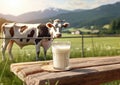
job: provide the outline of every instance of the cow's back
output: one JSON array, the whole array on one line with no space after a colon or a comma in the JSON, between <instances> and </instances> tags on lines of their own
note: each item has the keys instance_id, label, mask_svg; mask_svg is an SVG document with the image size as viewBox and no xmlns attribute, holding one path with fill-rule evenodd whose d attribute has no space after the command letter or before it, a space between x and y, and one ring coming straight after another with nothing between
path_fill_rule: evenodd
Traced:
<instances>
[{"instance_id":1,"label":"cow's back","mask_svg":"<svg viewBox=\"0 0 120 85\"><path fill-rule=\"evenodd\" d=\"M7 38L23 38L32 37L35 36L33 37L37 36L32 34L38 34L36 33L37 31L37 26L39 26L39 24L28 24L14 23L4 23L2 26L2 31Z\"/></svg>"},{"instance_id":2,"label":"cow's back","mask_svg":"<svg viewBox=\"0 0 120 85\"><path fill-rule=\"evenodd\" d=\"M4 38L9 39L14 41L21 47L26 46L24 45L34 44L34 40L35 42L34 38L37 38L37 34L38 36L37 32L38 34L37 30L38 32L37 27L39 24L28 24L14 23L5 23L4 25L3 23L2 29L3 27L3 32Z\"/></svg>"}]
</instances>

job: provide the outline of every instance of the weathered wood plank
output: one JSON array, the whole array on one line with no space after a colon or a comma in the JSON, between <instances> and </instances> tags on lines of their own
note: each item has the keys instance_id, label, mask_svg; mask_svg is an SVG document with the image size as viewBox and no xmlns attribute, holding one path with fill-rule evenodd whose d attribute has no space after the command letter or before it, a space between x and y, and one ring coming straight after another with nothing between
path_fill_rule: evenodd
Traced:
<instances>
[{"instance_id":1,"label":"weathered wood plank","mask_svg":"<svg viewBox=\"0 0 120 85\"><path fill-rule=\"evenodd\" d=\"M36 62L29 62L19 63L11 64L11 67L10 68L12 72L16 75L22 80L24 81L24 78L28 75L35 73L42 72L43 70L41 68L42 65L47 65L52 61L38 61Z\"/></svg>"},{"instance_id":2,"label":"weathered wood plank","mask_svg":"<svg viewBox=\"0 0 120 85\"><path fill-rule=\"evenodd\" d=\"M43 61L31 62L19 63L15 63L11 65L11 71L17 75L21 80L25 81L27 85L45 85L45 82L50 79L51 85L53 85L58 81L59 81L59 85L92 85L99 85L100 83L107 82L113 80L115 80L120 79L120 57L118 56L114 56L116 57L104 57L84 58L80 58L70 59L70 65L73 69L69 71L63 72L48 72L43 70L45 69L41 69L42 66L47 65L52 63L52 61Z\"/></svg>"},{"instance_id":3,"label":"weathered wood plank","mask_svg":"<svg viewBox=\"0 0 120 85\"><path fill-rule=\"evenodd\" d=\"M33 62L27 62L17 63L11 64L10 68L11 68L12 71L12 68L16 67L20 68L25 67L28 65L28 66L31 65L38 65L36 64L40 65L44 65L45 63L45 65L50 63L52 61L37 61Z\"/></svg>"},{"instance_id":4,"label":"weathered wood plank","mask_svg":"<svg viewBox=\"0 0 120 85\"><path fill-rule=\"evenodd\" d=\"M71 67L75 68L79 67L78 68L82 67L81 68L93 66L111 64L115 64L120 63L120 57L117 56L117 60L116 57L112 57L104 58L105 57L101 58L81 58L71 59L70 61ZM38 61L36 62L31 62L17 63L11 64L11 71L13 72L14 71L16 73L22 69L29 67L33 67L39 65L45 65L51 63L51 61Z\"/></svg>"},{"instance_id":5,"label":"weathered wood plank","mask_svg":"<svg viewBox=\"0 0 120 85\"><path fill-rule=\"evenodd\" d=\"M116 64L114 65L101 66L93 67L83 68L71 70L71 71L62 72L58 72L46 73L43 75L40 74L36 76L33 77L32 75L27 77L26 79L27 85L29 85L29 83L33 83L33 82L37 85L45 85L45 81L46 82L49 80L51 84L51 85L55 85L56 82L59 81L59 85L70 85L68 84L73 85L95 85L106 82L114 80L116 80L120 79L120 64Z\"/></svg>"},{"instance_id":6,"label":"weathered wood plank","mask_svg":"<svg viewBox=\"0 0 120 85\"><path fill-rule=\"evenodd\" d=\"M115 64L119 64L120 62L120 56L117 56L113 57L102 57L88 58L81 58L71 59L71 64L70 62L71 66L71 67L76 68L83 68L88 67L99 66L106 65Z\"/></svg>"}]
</instances>

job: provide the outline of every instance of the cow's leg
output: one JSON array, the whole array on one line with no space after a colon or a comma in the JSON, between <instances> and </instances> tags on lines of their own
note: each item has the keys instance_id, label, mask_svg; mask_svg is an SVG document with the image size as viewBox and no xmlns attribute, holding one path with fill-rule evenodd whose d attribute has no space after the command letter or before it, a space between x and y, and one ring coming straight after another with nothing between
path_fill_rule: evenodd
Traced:
<instances>
[{"instance_id":1,"label":"cow's leg","mask_svg":"<svg viewBox=\"0 0 120 85\"><path fill-rule=\"evenodd\" d=\"M36 48L36 60L39 60L40 48L40 44L39 42L36 46L35 44Z\"/></svg>"},{"instance_id":2,"label":"cow's leg","mask_svg":"<svg viewBox=\"0 0 120 85\"><path fill-rule=\"evenodd\" d=\"M11 40L8 45L7 47L10 58L10 60L13 60L12 49L14 41L12 40Z\"/></svg>"},{"instance_id":3,"label":"cow's leg","mask_svg":"<svg viewBox=\"0 0 120 85\"><path fill-rule=\"evenodd\" d=\"M44 50L44 60L46 60L47 49L45 47Z\"/></svg>"},{"instance_id":4,"label":"cow's leg","mask_svg":"<svg viewBox=\"0 0 120 85\"><path fill-rule=\"evenodd\" d=\"M42 42L42 46L44 50L44 58L46 61L46 57L47 51L51 45L51 41L45 41L47 42Z\"/></svg>"},{"instance_id":5,"label":"cow's leg","mask_svg":"<svg viewBox=\"0 0 120 85\"><path fill-rule=\"evenodd\" d=\"M47 50L50 48L46 46L45 46L43 47L44 51L44 60L46 60L46 58Z\"/></svg>"},{"instance_id":6,"label":"cow's leg","mask_svg":"<svg viewBox=\"0 0 120 85\"><path fill-rule=\"evenodd\" d=\"M5 54L6 49L9 42L9 40L8 39L4 39L3 41L1 51L2 49L2 60L5 60L6 59Z\"/></svg>"}]
</instances>

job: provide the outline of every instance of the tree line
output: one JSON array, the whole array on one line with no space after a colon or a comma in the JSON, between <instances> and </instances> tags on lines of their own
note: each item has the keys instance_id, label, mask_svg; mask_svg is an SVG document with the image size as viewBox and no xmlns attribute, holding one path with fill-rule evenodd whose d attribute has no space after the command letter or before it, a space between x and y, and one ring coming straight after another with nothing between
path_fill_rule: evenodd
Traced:
<instances>
[{"instance_id":1,"label":"tree line","mask_svg":"<svg viewBox=\"0 0 120 85\"><path fill-rule=\"evenodd\" d=\"M98 30L100 30L100 34L120 34L120 17L112 20L111 20L109 24L107 25L110 26L106 28L102 27L103 28Z\"/></svg>"}]
</instances>

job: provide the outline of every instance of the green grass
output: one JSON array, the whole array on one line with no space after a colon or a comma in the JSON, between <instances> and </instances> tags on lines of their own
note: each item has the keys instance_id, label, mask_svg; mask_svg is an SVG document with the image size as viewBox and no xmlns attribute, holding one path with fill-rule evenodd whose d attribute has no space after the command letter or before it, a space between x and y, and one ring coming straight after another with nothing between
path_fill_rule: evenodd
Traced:
<instances>
[{"instance_id":1,"label":"green grass","mask_svg":"<svg viewBox=\"0 0 120 85\"><path fill-rule=\"evenodd\" d=\"M92 38L84 38L84 57L96 57L109 56L113 56L120 55L120 38L118 37L106 37L94 38L90 37ZM8 57L8 53L6 51L7 59L7 60L3 62L1 60L1 51L0 54L0 85L22 85L22 81L17 78L14 74L10 72L10 64L14 62L9 61ZM15 44L13 48L13 53L15 62L20 62L35 61L35 47L31 45L32 46L27 46L22 49L22 50ZM83 57L81 55L82 51L81 48L82 50L81 46L82 48L81 42L81 38L62 38L64 39L60 38L62 39L54 39L56 40L60 40L67 41L65 40L71 41L71 56L70 54L71 58ZM102 85L119 85L120 83L120 81L114 81L110 83L106 83ZM47 60L48 60L52 59L52 56L51 47L48 51L47 56ZM40 56L41 60L44 60L43 55L43 50L41 47L41 51ZM70 35L64 34L64 36L72 36ZM0 40L0 45L2 41L3 40ZM76 36L75 34L74 36Z\"/></svg>"}]
</instances>

